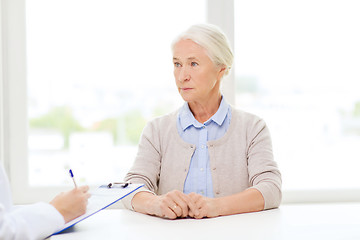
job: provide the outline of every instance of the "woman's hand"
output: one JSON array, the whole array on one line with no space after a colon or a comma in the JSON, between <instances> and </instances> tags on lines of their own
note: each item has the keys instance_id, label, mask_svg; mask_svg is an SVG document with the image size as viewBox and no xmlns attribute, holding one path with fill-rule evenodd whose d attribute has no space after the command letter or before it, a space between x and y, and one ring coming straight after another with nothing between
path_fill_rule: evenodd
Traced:
<instances>
[{"instance_id":1,"label":"woman's hand","mask_svg":"<svg viewBox=\"0 0 360 240\"><path fill-rule=\"evenodd\" d=\"M220 215L219 212L219 208L217 205L217 200L219 199L205 197L201 195L191 192L193 193L188 194L188 195L192 200L195 204L195 207L198 211L196 213L191 211L190 209L189 214L189 216L194 218L199 219L206 217L216 217Z\"/></svg>"},{"instance_id":2,"label":"woman's hand","mask_svg":"<svg viewBox=\"0 0 360 240\"><path fill-rule=\"evenodd\" d=\"M166 218L173 219L180 217L187 217L187 216L199 219L206 217L213 217L236 214L240 213L260 211L264 209L264 199L261 193L256 189L250 188L238 193L226 197L216 198L209 198L195 193L185 194L179 191L175 190L160 196L155 195L150 192L140 192L135 195L132 200L132 205L135 211Z\"/></svg>"},{"instance_id":3,"label":"woman's hand","mask_svg":"<svg viewBox=\"0 0 360 240\"><path fill-rule=\"evenodd\" d=\"M196 213L199 211L196 209L194 201L187 195L177 190L174 190L163 195L157 196L147 192L141 192L136 194L132 200L132 204L135 211L142 212L148 214L170 219L175 219L179 217L183 218L189 216L189 211Z\"/></svg>"},{"instance_id":4,"label":"woman's hand","mask_svg":"<svg viewBox=\"0 0 360 240\"><path fill-rule=\"evenodd\" d=\"M249 188L241 192L231 195L223 197L217 198L208 198L195 193L191 193L188 195L195 203L196 207L199 211L199 214L193 214L189 211L189 216L194 215L193 218L213 217L229 215L250 212L254 212L263 210L265 202L261 192L258 190L253 188Z\"/></svg>"},{"instance_id":5,"label":"woman's hand","mask_svg":"<svg viewBox=\"0 0 360 240\"><path fill-rule=\"evenodd\" d=\"M72 190L67 192L63 192L56 196L50 203L52 205L62 214L66 223L83 214L86 212L87 205L90 194L88 193L89 187L87 186L80 186L82 187L75 188Z\"/></svg>"},{"instance_id":6,"label":"woman's hand","mask_svg":"<svg viewBox=\"0 0 360 240\"><path fill-rule=\"evenodd\" d=\"M155 215L166 218L173 219L180 217L184 218L188 216L190 209L190 211L198 213L198 210L196 209L194 201L187 195L177 190L172 191L153 199L153 201L149 204L153 207L153 211Z\"/></svg>"}]
</instances>

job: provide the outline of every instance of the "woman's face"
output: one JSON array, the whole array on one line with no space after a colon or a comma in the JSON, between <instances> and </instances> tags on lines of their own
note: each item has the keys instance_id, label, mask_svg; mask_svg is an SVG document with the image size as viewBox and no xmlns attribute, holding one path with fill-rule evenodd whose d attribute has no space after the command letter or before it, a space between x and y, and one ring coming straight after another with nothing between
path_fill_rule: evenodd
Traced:
<instances>
[{"instance_id":1,"label":"woman's face","mask_svg":"<svg viewBox=\"0 0 360 240\"><path fill-rule=\"evenodd\" d=\"M220 81L224 73L225 68L217 67L208 56L205 49L191 40L181 40L175 44L173 54L174 74L178 90L183 99L188 102L205 102L214 96L218 97L220 93Z\"/></svg>"}]
</instances>

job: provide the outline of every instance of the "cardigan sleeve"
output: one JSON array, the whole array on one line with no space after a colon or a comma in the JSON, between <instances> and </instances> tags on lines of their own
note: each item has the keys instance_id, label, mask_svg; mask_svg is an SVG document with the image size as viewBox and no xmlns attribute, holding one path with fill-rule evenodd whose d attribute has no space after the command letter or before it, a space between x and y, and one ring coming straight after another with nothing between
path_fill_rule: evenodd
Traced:
<instances>
[{"instance_id":1,"label":"cardigan sleeve","mask_svg":"<svg viewBox=\"0 0 360 240\"><path fill-rule=\"evenodd\" d=\"M281 187L282 181L280 172L276 163L273 159L272 143L271 140L270 133L266 124L262 119L257 119L249 130L248 140L249 142L247 155L248 159L248 168L250 185L254 188L261 192L265 201L264 209L276 208L280 205L282 196Z\"/></svg>"},{"instance_id":2,"label":"cardigan sleeve","mask_svg":"<svg viewBox=\"0 0 360 240\"><path fill-rule=\"evenodd\" d=\"M133 165L129 172L126 175L124 180L133 183L138 183L146 185L122 200L125 207L129 209L132 209L131 201L135 194L141 191L157 192L160 173L161 155L160 148L159 133L156 129L154 122L149 122L145 127L142 134L138 148L138 152Z\"/></svg>"}]
</instances>

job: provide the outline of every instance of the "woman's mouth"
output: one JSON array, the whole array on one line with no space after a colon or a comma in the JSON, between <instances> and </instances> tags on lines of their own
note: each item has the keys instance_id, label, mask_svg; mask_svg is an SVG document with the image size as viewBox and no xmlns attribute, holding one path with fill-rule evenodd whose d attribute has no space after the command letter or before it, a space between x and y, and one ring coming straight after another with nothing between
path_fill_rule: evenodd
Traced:
<instances>
[{"instance_id":1,"label":"woman's mouth","mask_svg":"<svg viewBox=\"0 0 360 240\"><path fill-rule=\"evenodd\" d=\"M187 91L193 89L191 88L181 88L182 91Z\"/></svg>"}]
</instances>

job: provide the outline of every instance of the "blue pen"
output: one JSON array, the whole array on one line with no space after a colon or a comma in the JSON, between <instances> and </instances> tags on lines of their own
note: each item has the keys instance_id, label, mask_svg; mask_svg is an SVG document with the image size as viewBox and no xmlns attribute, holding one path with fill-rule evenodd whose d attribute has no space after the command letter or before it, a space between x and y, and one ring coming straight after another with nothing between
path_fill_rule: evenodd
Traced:
<instances>
[{"instance_id":1,"label":"blue pen","mask_svg":"<svg viewBox=\"0 0 360 240\"><path fill-rule=\"evenodd\" d=\"M70 168L69 172L75 186L75 188L77 188L77 184L76 184L72 170Z\"/></svg>"}]
</instances>

